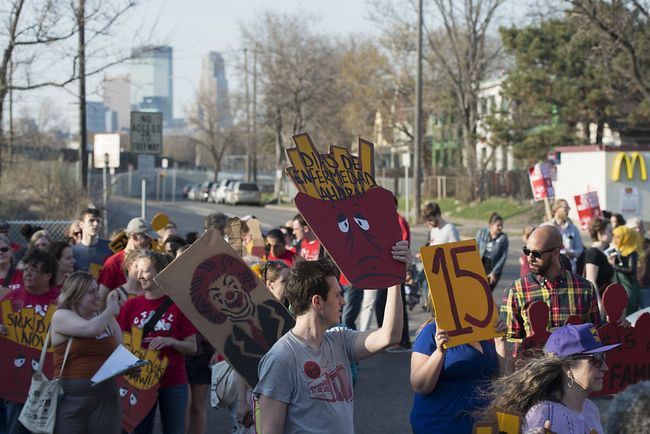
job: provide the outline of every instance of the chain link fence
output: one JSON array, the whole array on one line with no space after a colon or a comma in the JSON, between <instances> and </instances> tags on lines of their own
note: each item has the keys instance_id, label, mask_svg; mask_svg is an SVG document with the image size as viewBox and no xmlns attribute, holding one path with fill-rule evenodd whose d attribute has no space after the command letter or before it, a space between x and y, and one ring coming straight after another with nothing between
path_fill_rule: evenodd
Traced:
<instances>
[{"instance_id":1,"label":"chain link fence","mask_svg":"<svg viewBox=\"0 0 650 434\"><path fill-rule=\"evenodd\" d=\"M12 220L8 221L10 225L9 237L11 241L22 245L28 243L20 232L20 228L24 225L28 224L35 227L40 227L48 231L53 240L58 241L56 240L65 241L67 238L65 232L69 227L73 221L71 220Z\"/></svg>"}]
</instances>

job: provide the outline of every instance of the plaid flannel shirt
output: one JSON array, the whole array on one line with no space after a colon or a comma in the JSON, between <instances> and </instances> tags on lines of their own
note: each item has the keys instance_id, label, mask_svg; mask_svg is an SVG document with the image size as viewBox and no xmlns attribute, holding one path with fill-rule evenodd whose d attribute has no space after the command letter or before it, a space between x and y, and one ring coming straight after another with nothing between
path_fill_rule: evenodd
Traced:
<instances>
[{"instance_id":1,"label":"plaid flannel shirt","mask_svg":"<svg viewBox=\"0 0 650 434\"><path fill-rule=\"evenodd\" d=\"M563 268L553 282L548 281L545 277L535 275L531 273L516 280L505 292L501 312L508 327L507 337L510 342L519 342L531 333L531 327L526 310L531 303L538 300L544 301L550 309L548 329L563 326L570 315L579 315L583 321L592 323L597 327L601 325L601 321L595 291L591 283L587 280Z\"/></svg>"}]
</instances>

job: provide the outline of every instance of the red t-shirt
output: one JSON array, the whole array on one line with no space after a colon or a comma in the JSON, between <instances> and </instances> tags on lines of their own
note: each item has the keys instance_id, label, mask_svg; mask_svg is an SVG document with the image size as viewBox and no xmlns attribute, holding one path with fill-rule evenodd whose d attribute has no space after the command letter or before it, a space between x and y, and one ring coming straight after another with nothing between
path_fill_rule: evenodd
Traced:
<instances>
[{"instance_id":1,"label":"red t-shirt","mask_svg":"<svg viewBox=\"0 0 650 434\"><path fill-rule=\"evenodd\" d=\"M402 215L398 213L398 220L400 227L402 240L406 240L410 242L410 229L409 225L407 221Z\"/></svg>"},{"instance_id":2,"label":"red t-shirt","mask_svg":"<svg viewBox=\"0 0 650 434\"><path fill-rule=\"evenodd\" d=\"M152 339L159 336L171 337L180 340L197 333L197 330L176 305L172 304L162 316L154 328L145 338L142 347L147 348ZM130 299L124 304L116 320L124 332L130 333L132 326L143 327L142 322L153 314L166 297L164 296L154 300L146 299L144 294ZM160 381L161 387L170 387L188 383L185 365L184 355L170 347L161 349L158 356L162 359L166 356L169 362L165 372Z\"/></svg>"},{"instance_id":3,"label":"red t-shirt","mask_svg":"<svg viewBox=\"0 0 650 434\"><path fill-rule=\"evenodd\" d=\"M288 250L286 250L283 254L278 257L276 257L270 253L269 252L268 260L281 260L285 262L291 268L295 259L296 253L292 251Z\"/></svg>"},{"instance_id":4,"label":"red t-shirt","mask_svg":"<svg viewBox=\"0 0 650 434\"><path fill-rule=\"evenodd\" d=\"M320 241L317 239L308 243L304 238L301 242L300 249L298 253L301 258L311 261L319 259L320 245Z\"/></svg>"},{"instance_id":5,"label":"red t-shirt","mask_svg":"<svg viewBox=\"0 0 650 434\"><path fill-rule=\"evenodd\" d=\"M60 292L57 288L51 287L47 293L38 295L28 292L22 284L19 288L12 290L6 294L0 301L8 300L12 300L12 307L14 311L18 311L24 308L34 307L36 312L44 316L51 304L55 304ZM0 323L2 317L0 315Z\"/></svg>"},{"instance_id":6,"label":"red t-shirt","mask_svg":"<svg viewBox=\"0 0 650 434\"><path fill-rule=\"evenodd\" d=\"M6 277L1 279L0 280L0 287L6 287L12 290L22 287L23 283L23 271L20 269L15 269L10 282L6 282Z\"/></svg>"},{"instance_id":7,"label":"red t-shirt","mask_svg":"<svg viewBox=\"0 0 650 434\"><path fill-rule=\"evenodd\" d=\"M103 285L112 290L122 285L127 281L125 273L122 267L124 262L125 250L121 250L108 258L105 262L103 267L100 272L98 279L98 283Z\"/></svg>"}]
</instances>

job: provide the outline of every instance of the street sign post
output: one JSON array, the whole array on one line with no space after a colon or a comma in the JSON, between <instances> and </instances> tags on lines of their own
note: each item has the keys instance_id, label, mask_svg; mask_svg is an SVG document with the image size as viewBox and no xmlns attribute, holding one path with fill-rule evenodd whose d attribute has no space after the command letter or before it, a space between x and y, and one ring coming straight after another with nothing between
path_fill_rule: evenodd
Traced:
<instances>
[{"instance_id":1,"label":"street sign post","mask_svg":"<svg viewBox=\"0 0 650 434\"><path fill-rule=\"evenodd\" d=\"M130 147L132 153L151 154L158 155L162 153L162 113L158 112L131 112Z\"/></svg>"},{"instance_id":2,"label":"street sign post","mask_svg":"<svg viewBox=\"0 0 650 434\"><path fill-rule=\"evenodd\" d=\"M108 158L108 168L119 168L120 164L120 138L119 134L95 134L93 146L93 167L97 169L103 169L105 166L105 159Z\"/></svg>"}]
</instances>

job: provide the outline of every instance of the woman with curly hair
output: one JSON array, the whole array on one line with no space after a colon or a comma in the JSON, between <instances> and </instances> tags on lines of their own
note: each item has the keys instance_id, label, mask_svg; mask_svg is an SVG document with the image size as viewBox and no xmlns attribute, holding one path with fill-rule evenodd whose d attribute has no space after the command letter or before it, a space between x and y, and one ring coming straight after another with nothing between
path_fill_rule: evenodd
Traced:
<instances>
[{"instance_id":1,"label":"woman with curly hair","mask_svg":"<svg viewBox=\"0 0 650 434\"><path fill-rule=\"evenodd\" d=\"M593 402L587 399L590 394L602 390L604 375L608 368L605 362L605 352L615 348L622 344L604 345L599 341L594 325L588 323L579 325L566 325L555 330L550 336L541 355L527 359L524 364L511 374L500 378L493 383L490 394L493 398L491 404L483 414L482 419L490 420L496 407L520 413L524 416L523 433L543 433L545 428L557 433L576 434L603 433L599 410Z\"/></svg>"}]
</instances>

